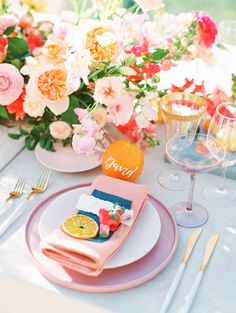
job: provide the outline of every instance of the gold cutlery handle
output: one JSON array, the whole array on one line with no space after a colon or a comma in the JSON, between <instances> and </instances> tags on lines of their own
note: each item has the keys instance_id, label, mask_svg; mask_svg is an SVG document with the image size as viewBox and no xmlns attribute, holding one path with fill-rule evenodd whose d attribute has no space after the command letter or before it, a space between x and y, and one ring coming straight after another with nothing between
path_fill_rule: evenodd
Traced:
<instances>
[{"instance_id":1,"label":"gold cutlery handle","mask_svg":"<svg viewBox=\"0 0 236 313\"><path fill-rule=\"evenodd\" d=\"M12 198L12 196L9 196L5 201L5 202L9 202Z\"/></svg>"},{"instance_id":2,"label":"gold cutlery handle","mask_svg":"<svg viewBox=\"0 0 236 313\"><path fill-rule=\"evenodd\" d=\"M194 247L202 231L202 230L200 227L198 230L197 228L194 232L193 231L189 237L187 244L187 245L182 261L182 263L187 264L188 261Z\"/></svg>"},{"instance_id":3,"label":"gold cutlery handle","mask_svg":"<svg viewBox=\"0 0 236 313\"><path fill-rule=\"evenodd\" d=\"M219 234L216 234L209 238L209 240L207 242L205 250L205 252L200 269L201 272L204 272L208 264L213 252L217 242L219 238Z\"/></svg>"},{"instance_id":4,"label":"gold cutlery handle","mask_svg":"<svg viewBox=\"0 0 236 313\"><path fill-rule=\"evenodd\" d=\"M26 197L27 200L29 200L36 192L32 190Z\"/></svg>"}]
</instances>

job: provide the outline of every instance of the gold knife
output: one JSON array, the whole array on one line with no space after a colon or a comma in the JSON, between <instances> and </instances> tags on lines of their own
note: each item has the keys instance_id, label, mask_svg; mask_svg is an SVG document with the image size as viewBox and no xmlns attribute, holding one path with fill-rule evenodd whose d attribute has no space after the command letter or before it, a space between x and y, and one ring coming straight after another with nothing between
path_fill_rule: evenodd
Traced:
<instances>
[{"instance_id":1,"label":"gold knife","mask_svg":"<svg viewBox=\"0 0 236 313\"><path fill-rule=\"evenodd\" d=\"M213 252L217 242L219 238L219 234L214 235L208 239L205 249L205 251L201 266L200 267L199 271L194 281L189 293L185 299L185 301L178 313L187 313L189 310L194 300L199 287L203 276L203 274L208 264Z\"/></svg>"},{"instance_id":2,"label":"gold knife","mask_svg":"<svg viewBox=\"0 0 236 313\"><path fill-rule=\"evenodd\" d=\"M165 313L167 310L173 297L178 286L181 278L183 274L184 270L193 250L194 247L202 231L201 227L191 233L188 239L188 240L185 252L183 258L174 278L168 290L160 310L159 313Z\"/></svg>"}]
</instances>

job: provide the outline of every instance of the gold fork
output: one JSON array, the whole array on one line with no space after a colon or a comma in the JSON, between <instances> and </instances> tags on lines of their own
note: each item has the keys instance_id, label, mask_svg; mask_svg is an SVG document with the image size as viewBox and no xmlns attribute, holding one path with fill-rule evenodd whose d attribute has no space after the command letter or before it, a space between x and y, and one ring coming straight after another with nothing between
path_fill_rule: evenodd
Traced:
<instances>
[{"instance_id":1,"label":"gold fork","mask_svg":"<svg viewBox=\"0 0 236 313\"><path fill-rule=\"evenodd\" d=\"M26 177L19 177L19 178L15 185L13 190L9 193L9 197L5 200L7 202L14 198L17 198L21 196L24 190L24 189L26 182Z\"/></svg>"},{"instance_id":2,"label":"gold fork","mask_svg":"<svg viewBox=\"0 0 236 313\"><path fill-rule=\"evenodd\" d=\"M48 168L46 168L39 179L36 185L32 186L32 191L27 195L26 199L29 200L32 196L33 194L42 193L47 189L50 176L51 172L52 171Z\"/></svg>"}]
</instances>

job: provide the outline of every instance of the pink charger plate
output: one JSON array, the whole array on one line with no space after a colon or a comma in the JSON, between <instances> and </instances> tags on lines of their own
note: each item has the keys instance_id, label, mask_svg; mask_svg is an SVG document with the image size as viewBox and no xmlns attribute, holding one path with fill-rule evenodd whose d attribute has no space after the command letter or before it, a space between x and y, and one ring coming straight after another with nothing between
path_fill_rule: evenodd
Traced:
<instances>
[{"instance_id":1,"label":"pink charger plate","mask_svg":"<svg viewBox=\"0 0 236 313\"><path fill-rule=\"evenodd\" d=\"M122 267L110 269L105 269L99 277L89 277L67 269L44 255L39 248L39 244L41 240L39 233L39 223L41 215L47 207L55 198L68 191L89 186L91 184L83 184L70 187L59 191L53 194L40 203L34 210L27 221L25 231L25 239L27 248L34 263L39 270L44 276L62 286L81 291L101 293L119 291L135 287L144 283L156 276L168 265L174 254L177 246L178 238L176 223L173 217L164 205L151 195L148 195L148 201L152 203L158 212L161 220L161 233L158 241L152 250L141 259L131 264ZM140 236L142 236L142 231L140 228Z\"/></svg>"}]
</instances>

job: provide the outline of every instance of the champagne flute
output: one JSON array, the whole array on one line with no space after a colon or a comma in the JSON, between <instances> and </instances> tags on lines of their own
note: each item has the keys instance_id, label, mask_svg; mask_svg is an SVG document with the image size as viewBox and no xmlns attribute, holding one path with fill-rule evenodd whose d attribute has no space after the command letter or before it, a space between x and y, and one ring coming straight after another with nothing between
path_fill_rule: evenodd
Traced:
<instances>
[{"instance_id":1,"label":"champagne flute","mask_svg":"<svg viewBox=\"0 0 236 313\"><path fill-rule=\"evenodd\" d=\"M166 130L166 134L167 140L177 135L185 135L189 133L196 133L198 127L201 119L206 109L206 104L204 100L200 97L195 95L181 92L176 92L167 95L161 98L160 102L160 106L163 116L165 124ZM162 171L158 177L158 179L160 184L166 189L178 191L187 189L189 184L189 175L178 170L173 168Z\"/></svg>"},{"instance_id":2,"label":"champagne flute","mask_svg":"<svg viewBox=\"0 0 236 313\"><path fill-rule=\"evenodd\" d=\"M173 206L172 211L175 217L177 224L184 227L198 227L206 223L208 216L207 210L202 205L193 202L196 173L210 171L216 168L221 163L225 156L225 150L223 145L217 140L209 135L192 133L182 136L173 137L167 142L166 149L167 156L171 163L177 167L189 173L190 174L191 182L187 201L179 202Z\"/></svg>"},{"instance_id":3,"label":"champagne flute","mask_svg":"<svg viewBox=\"0 0 236 313\"><path fill-rule=\"evenodd\" d=\"M217 107L214 115L211 121L208 132L208 136L213 136L223 144L226 150L226 156L221 165L222 169L222 176L219 182L208 185L204 188L203 194L205 199L214 204L218 206L226 206L233 205L236 201L236 188L228 180L226 183L226 173L228 166L236 165L236 104L234 103L226 102L221 104Z\"/></svg>"}]
</instances>

